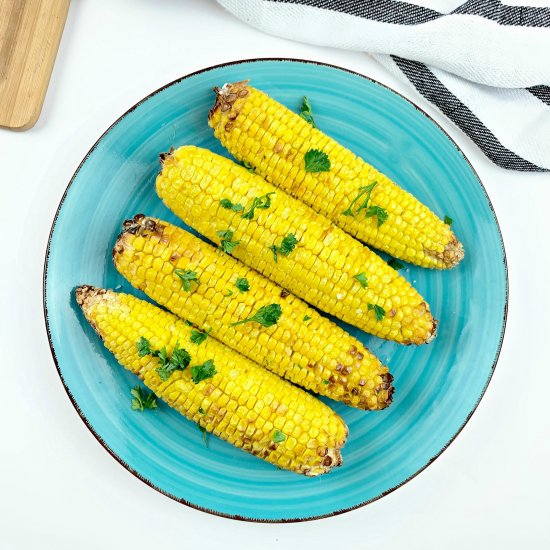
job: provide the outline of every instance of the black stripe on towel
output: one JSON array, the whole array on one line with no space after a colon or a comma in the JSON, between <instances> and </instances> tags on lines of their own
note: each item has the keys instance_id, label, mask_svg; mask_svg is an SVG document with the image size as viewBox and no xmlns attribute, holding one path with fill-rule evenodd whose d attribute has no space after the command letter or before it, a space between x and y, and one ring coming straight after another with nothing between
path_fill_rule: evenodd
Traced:
<instances>
[{"instance_id":1,"label":"black stripe on towel","mask_svg":"<svg viewBox=\"0 0 550 550\"><path fill-rule=\"evenodd\" d=\"M424 23L449 15L411 3L394 0L269 0L270 2L302 5L334 11L385 23L408 25L415 25ZM463 14L474 15L492 20L502 25L536 27L550 27L550 8L523 6L511 6L505 5L499 0L469 0L456 8L449 14Z\"/></svg>"},{"instance_id":2,"label":"black stripe on towel","mask_svg":"<svg viewBox=\"0 0 550 550\"><path fill-rule=\"evenodd\" d=\"M503 146L494 135L475 115L471 110L467 107L443 85L427 67L421 63L400 58L396 56L391 56L398 67L424 97L433 104L471 138L490 160L499 166L507 169L533 172L538 171L542 172L547 170L529 162Z\"/></svg>"},{"instance_id":3,"label":"black stripe on towel","mask_svg":"<svg viewBox=\"0 0 550 550\"><path fill-rule=\"evenodd\" d=\"M550 106L550 86L538 85L527 88L527 90L541 101L546 104Z\"/></svg>"}]
</instances>

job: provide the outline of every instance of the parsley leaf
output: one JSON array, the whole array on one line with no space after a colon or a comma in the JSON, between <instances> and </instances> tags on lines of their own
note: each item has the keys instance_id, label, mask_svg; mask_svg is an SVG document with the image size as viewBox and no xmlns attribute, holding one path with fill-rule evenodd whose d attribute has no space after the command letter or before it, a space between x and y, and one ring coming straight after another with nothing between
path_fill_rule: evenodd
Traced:
<instances>
[{"instance_id":1,"label":"parsley leaf","mask_svg":"<svg viewBox=\"0 0 550 550\"><path fill-rule=\"evenodd\" d=\"M271 207L271 199L270 195L276 194L275 192L271 192L259 197L254 197L252 204L249 208L248 211L242 214L242 218L252 220L256 209L267 209Z\"/></svg>"},{"instance_id":2,"label":"parsley leaf","mask_svg":"<svg viewBox=\"0 0 550 550\"><path fill-rule=\"evenodd\" d=\"M237 278L235 285L239 290L241 293L246 292L250 289L249 281L245 278Z\"/></svg>"},{"instance_id":3,"label":"parsley leaf","mask_svg":"<svg viewBox=\"0 0 550 550\"><path fill-rule=\"evenodd\" d=\"M198 422L197 425L197 426L202 434L203 441L206 447L208 448L208 434L205 427L201 426Z\"/></svg>"},{"instance_id":4,"label":"parsley leaf","mask_svg":"<svg viewBox=\"0 0 550 550\"><path fill-rule=\"evenodd\" d=\"M199 407L198 412L201 414L205 414L205 412L203 408L201 407Z\"/></svg>"},{"instance_id":5,"label":"parsley leaf","mask_svg":"<svg viewBox=\"0 0 550 550\"><path fill-rule=\"evenodd\" d=\"M243 167L247 169L249 172L254 173L255 173L255 169L251 164L246 161L243 161L242 163Z\"/></svg>"},{"instance_id":6,"label":"parsley leaf","mask_svg":"<svg viewBox=\"0 0 550 550\"><path fill-rule=\"evenodd\" d=\"M365 272L364 272L354 275L354 278L360 283L363 288L366 288L368 284L368 279L366 276Z\"/></svg>"},{"instance_id":7,"label":"parsley leaf","mask_svg":"<svg viewBox=\"0 0 550 550\"><path fill-rule=\"evenodd\" d=\"M399 270L403 268L404 266L402 263L397 260L393 258L392 258L387 262L389 266L396 270Z\"/></svg>"},{"instance_id":8,"label":"parsley leaf","mask_svg":"<svg viewBox=\"0 0 550 550\"><path fill-rule=\"evenodd\" d=\"M141 386L138 385L131 389L130 392L132 396L131 407L134 410L139 410L143 413L145 409L157 409L157 399L155 395L151 392L147 392L143 390Z\"/></svg>"},{"instance_id":9,"label":"parsley leaf","mask_svg":"<svg viewBox=\"0 0 550 550\"><path fill-rule=\"evenodd\" d=\"M274 260L276 263L278 259L278 254L285 256L289 256L294 249L298 241L293 234L287 234L282 240L280 247L273 245L268 248L273 252Z\"/></svg>"},{"instance_id":10,"label":"parsley leaf","mask_svg":"<svg viewBox=\"0 0 550 550\"><path fill-rule=\"evenodd\" d=\"M375 316L378 321L382 320L384 318L385 314L385 310L380 306L373 304L369 303L368 305L368 309L369 311L374 310Z\"/></svg>"},{"instance_id":11,"label":"parsley leaf","mask_svg":"<svg viewBox=\"0 0 550 550\"><path fill-rule=\"evenodd\" d=\"M328 385L330 384L330 381L328 379L324 379L323 382L323 384Z\"/></svg>"},{"instance_id":12,"label":"parsley leaf","mask_svg":"<svg viewBox=\"0 0 550 550\"><path fill-rule=\"evenodd\" d=\"M217 231L217 235L221 238L220 247L225 253L231 254L236 246L240 243L240 240L236 241L232 241L233 237L233 231L229 230L225 230L223 231Z\"/></svg>"},{"instance_id":13,"label":"parsley leaf","mask_svg":"<svg viewBox=\"0 0 550 550\"><path fill-rule=\"evenodd\" d=\"M331 167L330 159L327 154L320 150L315 149L311 149L304 155L305 167L305 172L322 172L329 171Z\"/></svg>"},{"instance_id":14,"label":"parsley leaf","mask_svg":"<svg viewBox=\"0 0 550 550\"><path fill-rule=\"evenodd\" d=\"M348 216L354 216L362 210L366 208L371 196L372 191L377 184L376 181L371 184L358 188L359 193L352 201L349 206L342 214ZM354 215L352 207L363 195L366 195L364 200L358 208Z\"/></svg>"},{"instance_id":15,"label":"parsley leaf","mask_svg":"<svg viewBox=\"0 0 550 550\"><path fill-rule=\"evenodd\" d=\"M181 279L183 289L187 292L190 292L191 286L191 282L199 283L196 272L188 270L176 269L174 271L175 275Z\"/></svg>"},{"instance_id":16,"label":"parsley leaf","mask_svg":"<svg viewBox=\"0 0 550 550\"><path fill-rule=\"evenodd\" d=\"M222 198L220 201L220 206L225 209L231 210L237 212L244 211L244 207L240 204L238 203L234 204L231 200L226 198Z\"/></svg>"},{"instance_id":17,"label":"parsley leaf","mask_svg":"<svg viewBox=\"0 0 550 550\"><path fill-rule=\"evenodd\" d=\"M279 430L275 430L272 437L274 443L278 444L286 440L286 435Z\"/></svg>"},{"instance_id":18,"label":"parsley leaf","mask_svg":"<svg viewBox=\"0 0 550 550\"><path fill-rule=\"evenodd\" d=\"M149 340L142 336L136 344L136 346L138 350L138 355L141 357L151 354L151 349Z\"/></svg>"},{"instance_id":19,"label":"parsley leaf","mask_svg":"<svg viewBox=\"0 0 550 550\"><path fill-rule=\"evenodd\" d=\"M188 352L184 349L180 349L177 342L170 358L168 359L165 346L160 352L158 356L161 364L156 370L162 381L167 381L175 370L185 370L190 362L191 358Z\"/></svg>"},{"instance_id":20,"label":"parsley leaf","mask_svg":"<svg viewBox=\"0 0 550 550\"><path fill-rule=\"evenodd\" d=\"M365 217L367 218L375 216L377 217L377 224L379 228L387 219L388 215L387 211L383 208L379 206L370 206L365 213Z\"/></svg>"},{"instance_id":21,"label":"parsley leaf","mask_svg":"<svg viewBox=\"0 0 550 550\"><path fill-rule=\"evenodd\" d=\"M191 332L190 341L195 344L199 345L206 340L207 336L206 332L201 332L195 329L194 328Z\"/></svg>"},{"instance_id":22,"label":"parsley leaf","mask_svg":"<svg viewBox=\"0 0 550 550\"><path fill-rule=\"evenodd\" d=\"M217 372L213 360L209 358L204 364L191 367L191 375L194 383L197 384L202 381L213 377Z\"/></svg>"},{"instance_id":23,"label":"parsley leaf","mask_svg":"<svg viewBox=\"0 0 550 550\"><path fill-rule=\"evenodd\" d=\"M306 314L303 318L304 323L305 322L308 321L312 319L313 318L307 315Z\"/></svg>"},{"instance_id":24,"label":"parsley leaf","mask_svg":"<svg viewBox=\"0 0 550 550\"><path fill-rule=\"evenodd\" d=\"M168 380L172 373L176 370L184 370L188 365L191 359L189 353L184 349L179 348L179 344L177 341L170 359L165 346L162 349L158 350L151 349L149 341L142 336L136 344L138 350L138 354L142 357L150 355L159 359L159 366L156 370L162 381Z\"/></svg>"},{"instance_id":25,"label":"parsley leaf","mask_svg":"<svg viewBox=\"0 0 550 550\"><path fill-rule=\"evenodd\" d=\"M453 219L446 215L444 218L444 223L450 226L453 222Z\"/></svg>"},{"instance_id":26,"label":"parsley leaf","mask_svg":"<svg viewBox=\"0 0 550 550\"><path fill-rule=\"evenodd\" d=\"M307 96L304 96L302 104L300 110L300 116L314 128L317 128L316 124L315 124L312 111L310 102Z\"/></svg>"},{"instance_id":27,"label":"parsley leaf","mask_svg":"<svg viewBox=\"0 0 550 550\"><path fill-rule=\"evenodd\" d=\"M185 324L189 326L193 326L193 322L192 324L191 322L187 320L183 321L185 322Z\"/></svg>"},{"instance_id":28,"label":"parsley leaf","mask_svg":"<svg viewBox=\"0 0 550 550\"><path fill-rule=\"evenodd\" d=\"M250 322L256 322L260 324L265 327L269 327L275 325L278 321L282 313L281 305L277 304L271 304L259 308L255 315L247 319L239 321L230 325L230 326L234 326L245 323Z\"/></svg>"}]
</instances>

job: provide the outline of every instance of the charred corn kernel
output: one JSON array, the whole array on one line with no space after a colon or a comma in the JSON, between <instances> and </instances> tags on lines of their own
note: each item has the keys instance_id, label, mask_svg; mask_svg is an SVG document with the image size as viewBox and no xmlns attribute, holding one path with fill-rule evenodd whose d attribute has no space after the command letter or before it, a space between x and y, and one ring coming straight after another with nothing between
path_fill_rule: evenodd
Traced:
<instances>
[{"instance_id":1,"label":"charred corn kernel","mask_svg":"<svg viewBox=\"0 0 550 550\"><path fill-rule=\"evenodd\" d=\"M190 342L191 327L175 316L149 303L129 295L82 285L76 291L76 298L85 316L120 364L140 378L158 396L183 415L205 429L238 447L282 468L310 476L326 473L342 463L340 449L344 444L349 430L342 419L327 406L311 395L285 381L213 339L208 339L199 345ZM190 368L174 371L166 381L161 380L157 372L160 360L149 355L140 358L136 344L142 337L147 338L154 350L166 347L169 357L177 344L191 355L190 365L200 364L213 359L216 372L212 377L197 383L193 381ZM306 429L297 421L304 416L310 420L321 419L320 430ZM267 422L259 422L258 411L268 394L274 396L271 405L265 407ZM303 448L297 449L293 439L296 429L307 442ZM274 425L283 435L274 438ZM246 405L238 406L244 400Z\"/></svg>"},{"instance_id":2,"label":"charred corn kernel","mask_svg":"<svg viewBox=\"0 0 550 550\"><path fill-rule=\"evenodd\" d=\"M174 313L186 319L230 347L279 375L308 389L359 408L375 410L385 408L391 401L393 392L392 377L380 361L354 338L291 294L271 282L261 275L182 229L155 219L138 216L126 223L113 251L114 262L117 269L131 284ZM264 326L257 322L233 324L248 319L263 307L273 304L281 308L282 313L275 324ZM186 291L176 273L187 271L195 272L199 282ZM152 257L169 257L164 264L171 266L172 274L166 275L163 269L148 268L144 277L142 267L147 264L156 265ZM249 290L241 293L233 285L238 278L247 278ZM269 394L263 399L267 406L272 406ZM236 290L229 297L223 293L228 289Z\"/></svg>"},{"instance_id":3,"label":"charred corn kernel","mask_svg":"<svg viewBox=\"0 0 550 550\"><path fill-rule=\"evenodd\" d=\"M221 90L216 88L216 102L209 114L209 124L214 130L214 134L235 157L252 165L258 174L326 216L342 229L361 240L400 259L425 267L442 269L453 267L464 257L463 248L449 227L428 208L373 167L294 113L262 92L250 86L245 81L225 85ZM365 192L361 199L352 204L365 187L376 182L367 205L383 208L387 214L387 220L379 226L377 216L365 217L366 208L357 213L357 209L367 197ZM330 171L306 172L304 156L312 149L324 152L330 160ZM351 207L352 215L343 215Z\"/></svg>"},{"instance_id":4,"label":"charred corn kernel","mask_svg":"<svg viewBox=\"0 0 550 550\"><path fill-rule=\"evenodd\" d=\"M376 254L307 206L244 168L207 150L185 145L164 158L162 170L157 179L157 192L167 206L187 223L212 241L220 243L219 231L230 227L239 245L234 248L232 255L318 308L372 334L399 342L420 344L431 340L435 333L436 324L425 301L409 283ZM252 220L243 215L256 198L270 196L270 208L256 209ZM296 239L295 247L288 253L283 244L290 234ZM385 312L382 319L373 308L379 306ZM226 200L232 205L241 205L244 210L228 208Z\"/></svg>"}]
</instances>

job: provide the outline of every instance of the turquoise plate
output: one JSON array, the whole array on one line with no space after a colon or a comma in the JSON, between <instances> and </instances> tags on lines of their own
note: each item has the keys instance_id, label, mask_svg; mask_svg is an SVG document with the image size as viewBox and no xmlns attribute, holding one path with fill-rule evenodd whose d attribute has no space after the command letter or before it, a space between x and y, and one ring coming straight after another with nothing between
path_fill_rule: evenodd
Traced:
<instances>
[{"instance_id":1,"label":"turquoise plate","mask_svg":"<svg viewBox=\"0 0 550 550\"><path fill-rule=\"evenodd\" d=\"M423 470L446 448L468 421L489 383L500 349L505 325L507 298L507 275L503 243L490 201L473 168L450 137L419 108L389 89L361 75L343 69L314 62L275 59L229 63L188 75L151 94L118 119L92 147L67 188L53 224L45 265L45 317L54 360L73 405L96 438L126 468L150 486L183 503L208 512L233 518L261 521L298 521L342 513L384 496ZM453 229L465 245L466 257L459 267L445 273L407 266L402 272L428 301L440 324L439 336L432 344L420 347L403 347L346 327L386 363L395 375L395 401L387 411L367 413L329 402L350 426L350 438L344 449L344 466L313 480L280 470L211 436L207 448L197 427L162 403L156 411L142 414L131 410L129 390L137 380L117 364L87 324L75 304L72 289L83 283L118 289L140 295L113 268L110 252L123 220L141 212L182 225L156 197L153 184L159 168L158 155L172 146L193 144L225 153L207 125L207 113L213 102L212 87L249 78L254 85L295 110L305 94L310 98L319 127L390 176L440 215L453 217Z\"/></svg>"}]
</instances>

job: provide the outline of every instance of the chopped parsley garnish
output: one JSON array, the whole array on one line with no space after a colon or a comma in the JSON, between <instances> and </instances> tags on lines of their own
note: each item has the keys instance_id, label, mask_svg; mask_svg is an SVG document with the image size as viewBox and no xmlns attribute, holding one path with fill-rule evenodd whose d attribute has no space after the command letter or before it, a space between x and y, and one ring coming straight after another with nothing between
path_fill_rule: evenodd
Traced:
<instances>
[{"instance_id":1,"label":"chopped parsley garnish","mask_svg":"<svg viewBox=\"0 0 550 550\"><path fill-rule=\"evenodd\" d=\"M179 344L177 341L171 356L169 358L165 345L162 349L156 350L152 349L149 341L142 336L136 344L140 357L150 355L159 359L160 366L156 370L162 381L166 381L175 370L184 370L188 365L191 359L189 354L185 349L179 348Z\"/></svg>"},{"instance_id":2,"label":"chopped parsley garnish","mask_svg":"<svg viewBox=\"0 0 550 550\"><path fill-rule=\"evenodd\" d=\"M271 206L271 199L270 195L276 194L275 192L271 192L259 197L254 197L251 205L247 211L242 214L242 218L252 220L256 209L269 209Z\"/></svg>"},{"instance_id":3,"label":"chopped parsley garnish","mask_svg":"<svg viewBox=\"0 0 550 550\"><path fill-rule=\"evenodd\" d=\"M151 349L149 340L142 336L136 344L138 351L139 356L142 357L151 354Z\"/></svg>"},{"instance_id":4,"label":"chopped parsley garnish","mask_svg":"<svg viewBox=\"0 0 550 550\"><path fill-rule=\"evenodd\" d=\"M208 447L208 434L205 427L202 426L198 423L197 422L197 426L202 434L203 441L206 447Z\"/></svg>"},{"instance_id":5,"label":"chopped parsley garnish","mask_svg":"<svg viewBox=\"0 0 550 550\"><path fill-rule=\"evenodd\" d=\"M201 414L205 414L205 412L203 408L201 407L199 407L198 412Z\"/></svg>"},{"instance_id":6,"label":"chopped parsley garnish","mask_svg":"<svg viewBox=\"0 0 550 550\"><path fill-rule=\"evenodd\" d=\"M240 243L240 240L236 241L232 241L233 237L233 231L229 230L217 231L217 235L221 238L220 247L225 253L231 254L236 246Z\"/></svg>"},{"instance_id":7,"label":"chopped parsley garnish","mask_svg":"<svg viewBox=\"0 0 550 550\"><path fill-rule=\"evenodd\" d=\"M175 269L174 271L175 275L181 279L183 289L187 292L189 292L191 288L192 281L198 285L199 281L197 277L197 273L189 270Z\"/></svg>"},{"instance_id":8,"label":"chopped parsley garnish","mask_svg":"<svg viewBox=\"0 0 550 550\"><path fill-rule=\"evenodd\" d=\"M237 278L235 285L241 293L246 292L250 289L249 281L245 278Z\"/></svg>"},{"instance_id":9,"label":"chopped parsley garnish","mask_svg":"<svg viewBox=\"0 0 550 550\"><path fill-rule=\"evenodd\" d=\"M244 210L244 206L238 203L232 203L231 199L224 198L220 200L220 206L225 209L231 210L236 212L240 212Z\"/></svg>"},{"instance_id":10,"label":"chopped parsley garnish","mask_svg":"<svg viewBox=\"0 0 550 550\"><path fill-rule=\"evenodd\" d=\"M145 409L157 409L157 397L151 392L144 391L141 386L137 385L130 392L132 396L131 406L133 410L139 410L143 413Z\"/></svg>"},{"instance_id":11,"label":"chopped parsley garnish","mask_svg":"<svg viewBox=\"0 0 550 550\"><path fill-rule=\"evenodd\" d=\"M453 219L446 215L444 218L444 223L450 226L453 222Z\"/></svg>"},{"instance_id":12,"label":"chopped parsley garnish","mask_svg":"<svg viewBox=\"0 0 550 550\"><path fill-rule=\"evenodd\" d=\"M233 295L233 291L229 289L227 289L225 294L224 295L225 297L229 297Z\"/></svg>"},{"instance_id":13,"label":"chopped parsley garnish","mask_svg":"<svg viewBox=\"0 0 550 550\"><path fill-rule=\"evenodd\" d=\"M187 320L183 321L185 322L185 324L189 326L193 326L193 322L192 324L191 322Z\"/></svg>"},{"instance_id":14,"label":"chopped parsley garnish","mask_svg":"<svg viewBox=\"0 0 550 550\"><path fill-rule=\"evenodd\" d=\"M272 437L273 441L273 442L277 444L285 441L286 439L286 435L279 430L275 430Z\"/></svg>"},{"instance_id":15,"label":"chopped parsley garnish","mask_svg":"<svg viewBox=\"0 0 550 550\"><path fill-rule=\"evenodd\" d=\"M374 310L375 316L378 321L382 320L384 318L385 314L385 310L380 306L373 304L369 303L368 305L368 309L369 311Z\"/></svg>"},{"instance_id":16,"label":"chopped parsley garnish","mask_svg":"<svg viewBox=\"0 0 550 550\"><path fill-rule=\"evenodd\" d=\"M396 270L399 270L403 268L404 266L402 263L397 260L393 258L392 258L387 262L389 266Z\"/></svg>"},{"instance_id":17,"label":"chopped parsley garnish","mask_svg":"<svg viewBox=\"0 0 550 550\"><path fill-rule=\"evenodd\" d=\"M376 206L371 206L367 209L365 213L365 217L367 218L375 216L377 217L377 224L379 228L387 219L388 215L387 211L383 208L379 206L375 205Z\"/></svg>"},{"instance_id":18,"label":"chopped parsley garnish","mask_svg":"<svg viewBox=\"0 0 550 550\"><path fill-rule=\"evenodd\" d=\"M245 167L249 172L254 173L255 173L255 169L251 164L246 161L243 161L242 163L243 167Z\"/></svg>"},{"instance_id":19,"label":"chopped parsley garnish","mask_svg":"<svg viewBox=\"0 0 550 550\"><path fill-rule=\"evenodd\" d=\"M317 128L316 124L315 124L312 111L310 102L307 96L304 96L302 104L300 110L300 117L310 124L313 128Z\"/></svg>"},{"instance_id":20,"label":"chopped parsley garnish","mask_svg":"<svg viewBox=\"0 0 550 550\"><path fill-rule=\"evenodd\" d=\"M363 288L366 288L368 284L368 280L366 275L365 272L364 272L354 275L354 278L360 283Z\"/></svg>"},{"instance_id":21,"label":"chopped parsley garnish","mask_svg":"<svg viewBox=\"0 0 550 550\"><path fill-rule=\"evenodd\" d=\"M236 322L230 325L233 326L250 322L256 322L260 324L265 327L269 327L275 325L278 321L282 313L281 305L277 304L271 304L261 307L253 316L247 319Z\"/></svg>"},{"instance_id":22,"label":"chopped parsley garnish","mask_svg":"<svg viewBox=\"0 0 550 550\"><path fill-rule=\"evenodd\" d=\"M213 360L209 358L204 364L191 367L191 375L195 385L202 381L213 377L217 372Z\"/></svg>"},{"instance_id":23,"label":"chopped parsley garnish","mask_svg":"<svg viewBox=\"0 0 550 550\"><path fill-rule=\"evenodd\" d=\"M312 319L313 318L307 315L306 314L303 318L304 323L305 322L308 321Z\"/></svg>"},{"instance_id":24,"label":"chopped parsley garnish","mask_svg":"<svg viewBox=\"0 0 550 550\"><path fill-rule=\"evenodd\" d=\"M280 246L273 245L269 248L273 252L274 260L276 263L278 259L278 254L281 254L283 256L289 256L294 249L298 241L293 234L288 234L283 238Z\"/></svg>"},{"instance_id":25,"label":"chopped parsley garnish","mask_svg":"<svg viewBox=\"0 0 550 550\"><path fill-rule=\"evenodd\" d=\"M305 167L306 172L322 172L329 171L331 167L330 159L326 153L320 150L315 149L311 149L304 155Z\"/></svg>"},{"instance_id":26,"label":"chopped parsley garnish","mask_svg":"<svg viewBox=\"0 0 550 550\"><path fill-rule=\"evenodd\" d=\"M324 379L323 382L323 384L328 385L330 384L330 381L326 379Z\"/></svg>"},{"instance_id":27,"label":"chopped parsley garnish","mask_svg":"<svg viewBox=\"0 0 550 550\"><path fill-rule=\"evenodd\" d=\"M195 344L199 345L206 340L207 336L207 333L199 331L200 330L193 329L191 332L190 341Z\"/></svg>"},{"instance_id":28,"label":"chopped parsley garnish","mask_svg":"<svg viewBox=\"0 0 550 550\"><path fill-rule=\"evenodd\" d=\"M378 227L379 227L388 219L388 214L386 210L380 206L368 204L371 198L372 191L377 184L376 181L371 184L359 188L357 196L353 199L348 208L342 212L343 215L350 216L354 216L358 214L363 210L365 210L365 217L368 218L376 216ZM363 199L355 211L353 210L354 206L362 197Z\"/></svg>"}]
</instances>

